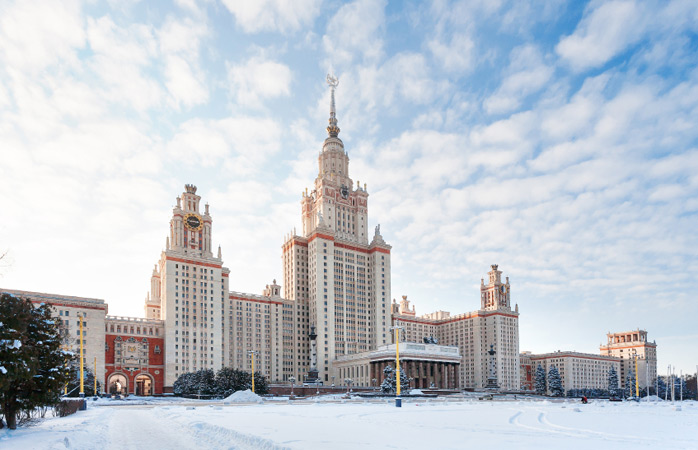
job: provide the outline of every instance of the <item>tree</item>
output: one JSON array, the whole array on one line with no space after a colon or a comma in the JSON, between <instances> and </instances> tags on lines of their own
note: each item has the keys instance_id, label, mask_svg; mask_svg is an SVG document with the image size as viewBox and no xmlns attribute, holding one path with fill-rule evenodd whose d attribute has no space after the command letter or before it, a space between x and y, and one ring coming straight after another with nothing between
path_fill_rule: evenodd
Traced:
<instances>
[{"instance_id":1,"label":"tree","mask_svg":"<svg viewBox=\"0 0 698 450\"><path fill-rule=\"evenodd\" d=\"M543 395L547 392L546 379L546 375L545 371L541 365L539 364L536 369L534 379L534 388L537 393Z\"/></svg>"},{"instance_id":2,"label":"tree","mask_svg":"<svg viewBox=\"0 0 698 450\"><path fill-rule=\"evenodd\" d=\"M15 429L17 425L17 415L23 411L30 411L36 408L57 404L60 400L60 395L69 375L67 365L73 358L72 353L61 351L61 343L57 321L51 315L52 309L47 303L35 308L29 299L19 298L3 292L0 296L0 405L9 429Z\"/></svg>"},{"instance_id":3,"label":"tree","mask_svg":"<svg viewBox=\"0 0 698 450\"><path fill-rule=\"evenodd\" d=\"M222 368L215 375L212 369L202 369L196 372L183 373L177 379L173 385L173 391L175 395L183 396L190 395L201 395L217 397L226 397L236 391L251 389L252 381L251 373L231 368ZM268 393L269 390L266 378L260 372L255 372L255 393L262 395Z\"/></svg>"},{"instance_id":4,"label":"tree","mask_svg":"<svg viewBox=\"0 0 698 450\"><path fill-rule=\"evenodd\" d=\"M563 389L561 377L558 370L556 366L552 366L548 373L548 384L552 395L558 397L564 395L564 389Z\"/></svg>"},{"instance_id":5,"label":"tree","mask_svg":"<svg viewBox=\"0 0 698 450\"><path fill-rule=\"evenodd\" d=\"M396 371L391 366L387 366L384 370L385 378L381 385L381 391L384 393L397 393L397 386ZM400 375L401 391L405 389L409 389L409 378L405 372L401 369Z\"/></svg>"},{"instance_id":6,"label":"tree","mask_svg":"<svg viewBox=\"0 0 698 450\"><path fill-rule=\"evenodd\" d=\"M67 389L67 397L79 397L80 389L79 390L80 382L80 377L79 362L69 365L69 379ZM85 396L92 396L96 395L94 391L94 373L89 369L84 367L84 381L83 383ZM97 393L101 392L101 384L98 380L97 385Z\"/></svg>"},{"instance_id":7,"label":"tree","mask_svg":"<svg viewBox=\"0 0 698 450\"><path fill-rule=\"evenodd\" d=\"M607 380L609 396L616 397L618 394L618 382L619 384L618 374L614 366L611 366L608 372L608 382Z\"/></svg>"},{"instance_id":8,"label":"tree","mask_svg":"<svg viewBox=\"0 0 698 450\"><path fill-rule=\"evenodd\" d=\"M666 394L667 394L667 386L666 382L665 377L661 376L659 376L657 380L657 396L662 399L664 399Z\"/></svg>"},{"instance_id":9,"label":"tree","mask_svg":"<svg viewBox=\"0 0 698 450\"><path fill-rule=\"evenodd\" d=\"M626 377L625 394L626 397L634 397L636 392L636 388L635 383L636 381L634 372L630 372Z\"/></svg>"}]
</instances>

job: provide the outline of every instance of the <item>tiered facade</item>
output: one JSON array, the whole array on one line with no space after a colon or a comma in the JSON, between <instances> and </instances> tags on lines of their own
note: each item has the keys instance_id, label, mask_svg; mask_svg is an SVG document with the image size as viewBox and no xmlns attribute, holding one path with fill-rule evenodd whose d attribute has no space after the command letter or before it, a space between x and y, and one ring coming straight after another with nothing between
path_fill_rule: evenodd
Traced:
<instances>
[{"instance_id":1,"label":"tiered facade","mask_svg":"<svg viewBox=\"0 0 698 450\"><path fill-rule=\"evenodd\" d=\"M339 136L334 97L337 80L328 76L331 96L328 133L318 157L318 174L311 188L301 194L301 233L291 232L282 244L283 288L274 281L260 295L230 291L230 271L223 264L221 248L213 251L213 221L208 204L202 207L196 186L187 184L173 209L165 248L152 272L150 290L144 302L145 319L106 316L106 303L91 305L89 298L79 304L88 316L88 364L93 352L99 361L98 375L112 391L146 394L168 392L182 373L227 367L251 370L253 354L256 368L272 382L316 380L323 383L340 382L350 373L362 383L381 382L379 368L390 363L391 324L405 326L404 339L412 342L406 368L420 385L453 388L477 388L485 386L488 360L485 353L492 345L496 353L495 367L500 387L507 389L519 388L518 307L512 311L508 278L505 282L494 265L487 284L481 283L481 307L478 311L454 316L442 311L418 317L404 296L402 309L391 305L391 246L384 241L378 225L373 231L368 228L368 188L349 176L349 157ZM74 312L70 309L65 323L74 337ZM440 347L423 339L432 337L440 340Z\"/></svg>"},{"instance_id":2,"label":"tiered facade","mask_svg":"<svg viewBox=\"0 0 698 450\"><path fill-rule=\"evenodd\" d=\"M147 297L144 307L148 318L164 320L165 326L165 386L170 387L181 373L210 368L216 370L229 365L232 348L230 344L234 330L229 320L233 302L229 299L228 279L229 270L222 265L221 251L214 257L212 251L212 220L207 203L202 215L200 205L201 197L196 194L197 188L192 185L186 185L183 195L177 198L170 222L170 230L165 249L151 277L151 291Z\"/></svg>"},{"instance_id":3,"label":"tiered facade","mask_svg":"<svg viewBox=\"0 0 698 450\"><path fill-rule=\"evenodd\" d=\"M495 353L495 371L499 385L502 389L519 390L520 384L518 305L512 311L508 276L504 283L497 265L493 265L488 275L488 283L481 279L481 308L477 311L451 316L450 312L440 311L417 317L414 310L409 310L409 302L404 296L400 305L394 304L392 322L404 327L406 340L412 342L422 342L424 338L435 337L441 345L458 347L462 358L459 373L459 386L470 388L482 388L486 385L488 374L488 357L486 353L492 344Z\"/></svg>"},{"instance_id":4,"label":"tiered facade","mask_svg":"<svg viewBox=\"0 0 698 450\"><path fill-rule=\"evenodd\" d=\"M611 333L607 333L607 344L599 346L601 355L613 356L621 359L619 375L620 382L622 387L626 387L627 378L633 376L637 373L637 381L640 387L653 386L657 375L657 347L656 342L649 342L647 336L647 330L639 330ZM635 369L637 361L637 372Z\"/></svg>"}]
</instances>

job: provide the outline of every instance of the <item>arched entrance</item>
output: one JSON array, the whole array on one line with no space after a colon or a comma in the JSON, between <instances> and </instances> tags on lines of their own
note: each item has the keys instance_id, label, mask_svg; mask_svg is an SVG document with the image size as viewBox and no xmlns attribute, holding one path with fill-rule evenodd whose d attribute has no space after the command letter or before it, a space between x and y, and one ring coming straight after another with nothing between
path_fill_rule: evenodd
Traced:
<instances>
[{"instance_id":1,"label":"arched entrance","mask_svg":"<svg viewBox=\"0 0 698 450\"><path fill-rule=\"evenodd\" d=\"M115 373L110 376L108 380L108 392L111 394L119 394L124 395L128 394L128 380L126 376L119 373Z\"/></svg>"},{"instance_id":2,"label":"arched entrance","mask_svg":"<svg viewBox=\"0 0 698 450\"><path fill-rule=\"evenodd\" d=\"M143 396L148 396L152 395L153 391L153 382L152 378L148 375L144 374L141 374L136 377L135 381L136 389L136 395Z\"/></svg>"}]
</instances>

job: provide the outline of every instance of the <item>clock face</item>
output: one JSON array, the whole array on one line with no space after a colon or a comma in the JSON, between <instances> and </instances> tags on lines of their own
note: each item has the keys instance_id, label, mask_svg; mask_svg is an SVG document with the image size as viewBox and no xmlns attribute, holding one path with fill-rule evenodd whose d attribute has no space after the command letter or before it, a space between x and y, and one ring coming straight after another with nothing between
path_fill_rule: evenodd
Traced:
<instances>
[{"instance_id":1,"label":"clock face","mask_svg":"<svg viewBox=\"0 0 698 450\"><path fill-rule=\"evenodd\" d=\"M184 222L187 227L191 230L199 230L202 228L203 224L200 217L198 215L194 214L187 214L184 218Z\"/></svg>"},{"instance_id":2,"label":"clock face","mask_svg":"<svg viewBox=\"0 0 698 450\"><path fill-rule=\"evenodd\" d=\"M344 186L342 186L341 189L341 194L344 199L348 198L349 192L348 187Z\"/></svg>"}]
</instances>

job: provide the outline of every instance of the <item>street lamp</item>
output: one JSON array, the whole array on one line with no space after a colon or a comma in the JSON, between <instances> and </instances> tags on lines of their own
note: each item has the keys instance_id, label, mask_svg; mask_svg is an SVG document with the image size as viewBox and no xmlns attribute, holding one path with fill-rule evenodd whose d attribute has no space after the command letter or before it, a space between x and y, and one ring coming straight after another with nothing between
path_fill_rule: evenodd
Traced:
<instances>
[{"instance_id":1,"label":"street lamp","mask_svg":"<svg viewBox=\"0 0 698 450\"><path fill-rule=\"evenodd\" d=\"M335 386L334 379L335 381L335 376L331 376L332 380L331 388L332 387L333 389Z\"/></svg>"},{"instance_id":2,"label":"street lamp","mask_svg":"<svg viewBox=\"0 0 698 450\"><path fill-rule=\"evenodd\" d=\"M635 393L636 393L635 397L639 400L639 379L638 381L639 376L638 371L637 352L634 348L633 351L633 355L635 375Z\"/></svg>"},{"instance_id":3,"label":"street lamp","mask_svg":"<svg viewBox=\"0 0 698 450\"><path fill-rule=\"evenodd\" d=\"M294 384L296 380L295 377L291 376L290 378L289 376L289 381L290 381L292 386L291 395L292 397L294 394Z\"/></svg>"},{"instance_id":4,"label":"street lamp","mask_svg":"<svg viewBox=\"0 0 698 450\"><path fill-rule=\"evenodd\" d=\"M401 407L401 396L400 398L401 392L400 374L399 351L399 334L400 330L405 329L402 327L397 325L390 328L395 331L396 355L396 379L397 383L395 403L396 407Z\"/></svg>"},{"instance_id":5,"label":"street lamp","mask_svg":"<svg viewBox=\"0 0 698 450\"><path fill-rule=\"evenodd\" d=\"M345 378L345 383L347 386L347 393L349 393L350 386L352 382L352 379L348 378Z\"/></svg>"},{"instance_id":6,"label":"street lamp","mask_svg":"<svg viewBox=\"0 0 698 450\"><path fill-rule=\"evenodd\" d=\"M374 389L375 391L376 389L377 379L375 378L373 378L372 381Z\"/></svg>"},{"instance_id":7,"label":"street lamp","mask_svg":"<svg viewBox=\"0 0 698 450\"><path fill-rule=\"evenodd\" d=\"M78 314L79 319L80 335L80 390L79 395L82 399L84 396L84 370L83 351L84 341L83 318L83 314Z\"/></svg>"},{"instance_id":8,"label":"street lamp","mask_svg":"<svg viewBox=\"0 0 698 450\"><path fill-rule=\"evenodd\" d=\"M254 359L254 355L259 352L252 350L248 350L247 353L251 355L252 373L252 391L254 394L255 390L255 384Z\"/></svg>"}]
</instances>

